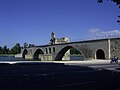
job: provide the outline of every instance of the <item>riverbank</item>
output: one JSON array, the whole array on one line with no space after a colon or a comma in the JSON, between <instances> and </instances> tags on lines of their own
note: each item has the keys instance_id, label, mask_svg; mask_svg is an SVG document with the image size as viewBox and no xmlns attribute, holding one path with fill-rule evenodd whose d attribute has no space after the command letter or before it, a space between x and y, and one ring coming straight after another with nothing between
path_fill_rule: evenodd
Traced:
<instances>
[{"instance_id":1,"label":"riverbank","mask_svg":"<svg viewBox=\"0 0 120 90\"><path fill-rule=\"evenodd\" d=\"M0 54L0 56L4 56L2 57L7 56L15 56L15 54Z\"/></svg>"},{"instance_id":2,"label":"riverbank","mask_svg":"<svg viewBox=\"0 0 120 90\"><path fill-rule=\"evenodd\" d=\"M7 63L11 64L20 63L59 63L67 65L70 64L80 64L78 65L82 64L80 65L91 64L109 64L110 62L110 60L101 60L95 59L97 60L92 60L78 61L38 61L32 60L18 61L0 61L0 63Z\"/></svg>"}]
</instances>

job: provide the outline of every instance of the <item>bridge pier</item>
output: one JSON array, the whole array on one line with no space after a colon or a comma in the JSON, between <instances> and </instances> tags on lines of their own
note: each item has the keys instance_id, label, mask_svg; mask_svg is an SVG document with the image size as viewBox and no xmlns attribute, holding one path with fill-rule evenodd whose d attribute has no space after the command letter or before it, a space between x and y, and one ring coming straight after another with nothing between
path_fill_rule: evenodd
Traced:
<instances>
[{"instance_id":1,"label":"bridge pier","mask_svg":"<svg viewBox=\"0 0 120 90\"><path fill-rule=\"evenodd\" d=\"M18 58L22 58L22 54L16 54L15 57Z\"/></svg>"},{"instance_id":2,"label":"bridge pier","mask_svg":"<svg viewBox=\"0 0 120 90\"><path fill-rule=\"evenodd\" d=\"M53 60L52 57L52 55L50 54L42 54L44 55L39 54L38 57L39 58L36 58L38 60L45 61L49 61ZM33 56L35 55L30 54L32 55L25 55L25 59L35 59L35 57Z\"/></svg>"},{"instance_id":3,"label":"bridge pier","mask_svg":"<svg viewBox=\"0 0 120 90\"><path fill-rule=\"evenodd\" d=\"M25 55L25 59L34 59L33 55L29 54L31 55Z\"/></svg>"}]
</instances>

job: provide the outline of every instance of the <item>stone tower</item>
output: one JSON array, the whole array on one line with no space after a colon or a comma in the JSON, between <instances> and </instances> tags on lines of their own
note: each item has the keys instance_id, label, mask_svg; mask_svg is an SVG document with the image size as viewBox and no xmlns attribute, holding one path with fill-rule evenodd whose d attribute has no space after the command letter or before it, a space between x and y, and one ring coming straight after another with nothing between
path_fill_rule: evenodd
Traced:
<instances>
[{"instance_id":1,"label":"stone tower","mask_svg":"<svg viewBox=\"0 0 120 90\"><path fill-rule=\"evenodd\" d=\"M51 39L54 39L55 37L55 32L52 32L51 35Z\"/></svg>"},{"instance_id":2,"label":"stone tower","mask_svg":"<svg viewBox=\"0 0 120 90\"><path fill-rule=\"evenodd\" d=\"M56 44L55 43L55 32L52 32L51 34L50 45Z\"/></svg>"}]
</instances>

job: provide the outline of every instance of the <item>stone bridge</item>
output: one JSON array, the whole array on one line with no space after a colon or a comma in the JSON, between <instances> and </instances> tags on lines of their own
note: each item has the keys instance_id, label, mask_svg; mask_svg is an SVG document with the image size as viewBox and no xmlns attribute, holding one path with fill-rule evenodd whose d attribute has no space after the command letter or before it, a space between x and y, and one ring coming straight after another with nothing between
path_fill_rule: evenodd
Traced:
<instances>
[{"instance_id":1,"label":"stone bridge","mask_svg":"<svg viewBox=\"0 0 120 90\"><path fill-rule=\"evenodd\" d=\"M31 47L27 48L23 48L21 51L21 54L20 54L22 58L29 59L38 59L43 61L50 60L63 60L64 57L64 60L69 60L69 50L72 48L74 48L78 50L85 59L109 59L114 56L119 57L120 59L120 38L112 38L110 39L104 39L90 40L74 42L66 43L62 44L46 45Z\"/></svg>"}]
</instances>

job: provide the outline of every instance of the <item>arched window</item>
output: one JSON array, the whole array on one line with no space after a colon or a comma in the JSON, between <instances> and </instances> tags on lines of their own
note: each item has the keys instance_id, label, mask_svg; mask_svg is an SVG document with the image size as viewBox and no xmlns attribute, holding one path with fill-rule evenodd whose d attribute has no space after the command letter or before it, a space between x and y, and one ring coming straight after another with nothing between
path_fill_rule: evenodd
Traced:
<instances>
[{"instance_id":1,"label":"arched window","mask_svg":"<svg viewBox=\"0 0 120 90\"><path fill-rule=\"evenodd\" d=\"M49 52L51 55L51 48L49 48Z\"/></svg>"},{"instance_id":2,"label":"arched window","mask_svg":"<svg viewBox=\"0 0 120 90\"><path fill-rule=\"evenodd\" d=\"M55 52L55 47L53 47L53 52Z\"/></svg>"},{"instance_id":3,"label":"arched window","mask_svg":"<svg viewBox=\"0 0 120 90\"><path fill-rule=\"evenodd\" d=\"M46 54L48 54L48 49L46 47Z\"/></svg>"}]
</instances>

